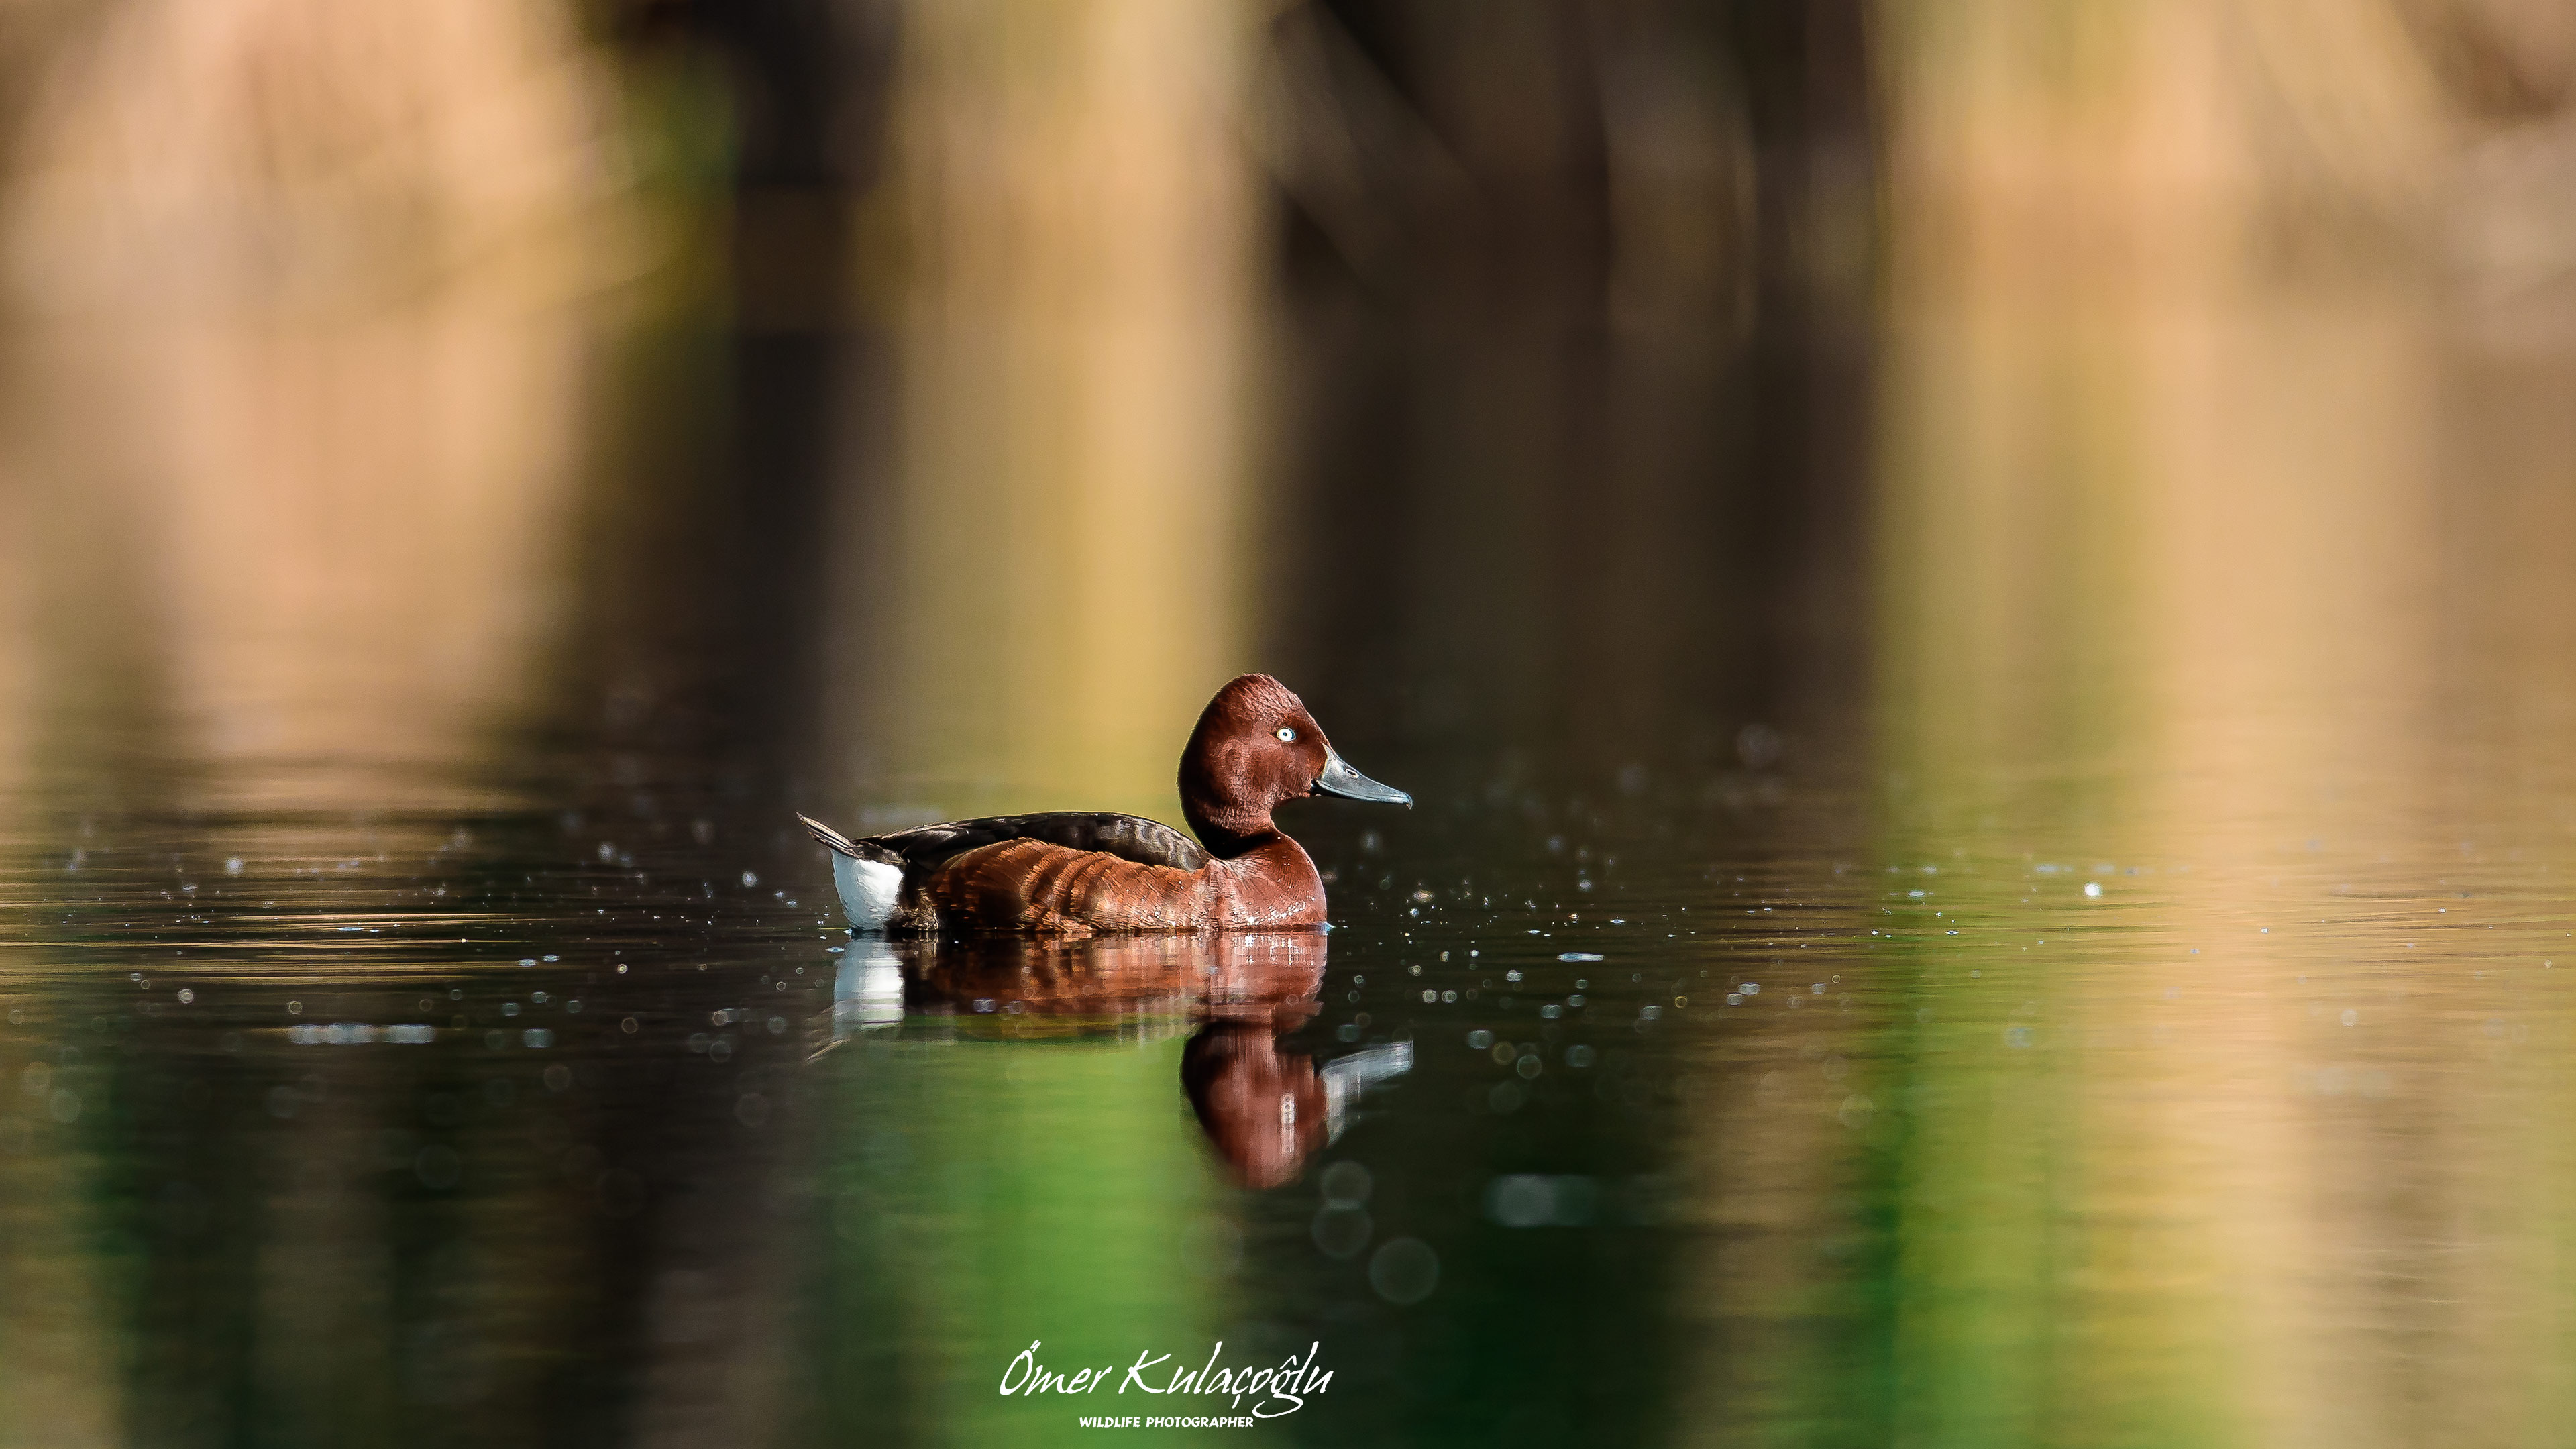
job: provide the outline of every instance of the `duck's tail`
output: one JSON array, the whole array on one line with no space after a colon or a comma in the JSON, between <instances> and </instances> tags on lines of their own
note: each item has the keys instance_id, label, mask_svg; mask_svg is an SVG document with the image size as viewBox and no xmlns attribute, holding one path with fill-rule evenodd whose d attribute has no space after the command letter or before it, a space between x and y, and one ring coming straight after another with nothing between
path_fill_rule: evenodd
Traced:
<instances>
[{"instance_id":1,"label":"duck's tail","mask_svg":"<svg viewBox=\"0 0 2576 1449\"><path fill-rule=\"evenodd\" d=\"M832 851L833 880L850 929L865 934L883 933L898 903L905 874L899 858L887 850L854 841L829 826L800 814L797 818L818 841Z\"/></svg>"},{"instance_id":2,"label":"duck's tail","mask_svg":"<svg viewBox=\"0 0 2576 1449\"><path fill-rule=\"evenodd\" d=\"M815 819L798 814L797 819L817 841L838 854L844 856L857 857L860 853L856 843L835 829Z\"/></svg>"}]
</instances>

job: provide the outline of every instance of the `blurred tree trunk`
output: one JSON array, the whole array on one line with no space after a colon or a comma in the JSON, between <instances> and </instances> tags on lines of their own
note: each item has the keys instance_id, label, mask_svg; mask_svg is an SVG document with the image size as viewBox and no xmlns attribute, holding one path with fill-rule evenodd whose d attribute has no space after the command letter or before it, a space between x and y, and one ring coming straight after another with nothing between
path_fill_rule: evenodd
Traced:
<instances>
[{"instance_id":1,"label":"blurred tree trunk","mask_svg":"<svg viewBox=\"0 0 2576 1449\"><path fill-rule=\"evenodd\" d=\"M10 297L19 307L46 311L348 306L451 287L550 296L632 270L637 239L621 206L628 180L610 80L562 6L509 0L462 0L430 7L338 5L325 0L134 0L11 30L7 69L27 81L8 158L0 239Z\"/></svg>"}]
</instances>

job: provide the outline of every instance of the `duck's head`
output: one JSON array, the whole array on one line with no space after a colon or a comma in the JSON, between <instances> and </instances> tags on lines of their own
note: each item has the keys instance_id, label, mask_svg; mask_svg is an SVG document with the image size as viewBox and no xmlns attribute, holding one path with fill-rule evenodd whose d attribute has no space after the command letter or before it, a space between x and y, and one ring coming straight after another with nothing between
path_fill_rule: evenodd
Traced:
<instances>
[{"instance_id":1,"label":"duck's head","mask_svg":"<svg viewBox=\"0 0 2576 1449\"><path fill-rule=\"evenodd\" d=\"M1284 801L1320 794L1410 806L1409 794L1369 779L1342 761L1299 698L1271 676L1247 673L1221 687L1200 717L1182 757L1179 782L1185 814L1208 848L1224 855L1229 845L1273 830L1272 811Z\"/></svg>"}]
</instances>

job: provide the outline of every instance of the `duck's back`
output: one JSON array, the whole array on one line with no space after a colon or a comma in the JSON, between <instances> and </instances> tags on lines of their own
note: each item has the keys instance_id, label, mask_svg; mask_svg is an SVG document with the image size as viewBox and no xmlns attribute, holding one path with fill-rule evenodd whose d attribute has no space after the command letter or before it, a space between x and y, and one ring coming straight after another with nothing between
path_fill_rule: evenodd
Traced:
<instances>
[{"instance_id":1,"label":"duck's back","mask_svg":"<svg viewBox=\"0 0 2576 1449\"><path fill-rule=\"evenodd\" d=\"M853 929L901 934L936 934L944 923L986 929L1084 933L1090 930L1182 930L1205 923L1208 852L1173 828L1141 817L1101 812L1053 812L946 822L855 840L807 817L798 817L814 837L833 851L836 884Z\"/></svg>"},{"instance_id":2,"label":"duck's back","mask_svg":"<svg viewBox=\"0 0 2576 1449\"><path fill-rule=\"evenodd\" d=\"M1199 843L1170 826L1138 816L1100 812L1054 812L985 818L928 825L869 838L865 843L891 852L911 867L934 867L968 851L1005 841L1032 840L1073 850L1102 852L1135 863L1195 872L1208 863L1209 855ZM809 820L808 829L822 829Z\"/></svg>"}]
</instances>

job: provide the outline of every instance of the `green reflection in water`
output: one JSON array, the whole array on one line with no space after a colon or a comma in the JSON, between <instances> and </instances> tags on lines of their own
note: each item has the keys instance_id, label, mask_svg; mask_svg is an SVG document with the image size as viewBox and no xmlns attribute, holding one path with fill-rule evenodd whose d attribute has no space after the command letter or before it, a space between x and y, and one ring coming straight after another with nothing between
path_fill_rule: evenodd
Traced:
<instances>
[{"instance_id":1,"label":"green reflection in water","mask_svg":"<svg viewBox=\"0 0 2576 1449\"><path fill-rule=\"evenodd\" d=\"M1188 1130L1177 1085L1182 1037L1147 1035L1144 1040L933 1044L861 1040L831 1054L827 1089L835 1114L828 1177L835 1242L820 1293L831 1343L817 1354L898 1395L909 1438L960 1444L1052 1442L1085 1415L1232 1412L1219 1400L1164 1401L1117 1394L1118 1379L1142 1351L1202 1356L1221 1334L1218 1290L1182 1260L1193 1222L1210 1209L1211 1174ZM1036 1339L1041 1363L1060 1373L1117 1365L1109 1389L1080 1395L1004 1396L997 1389L1012 1359ZM832 1392L839 1427L856 1434L878 1423L884 1407L874 1396Z\"/></svg>"}]
</instances>

